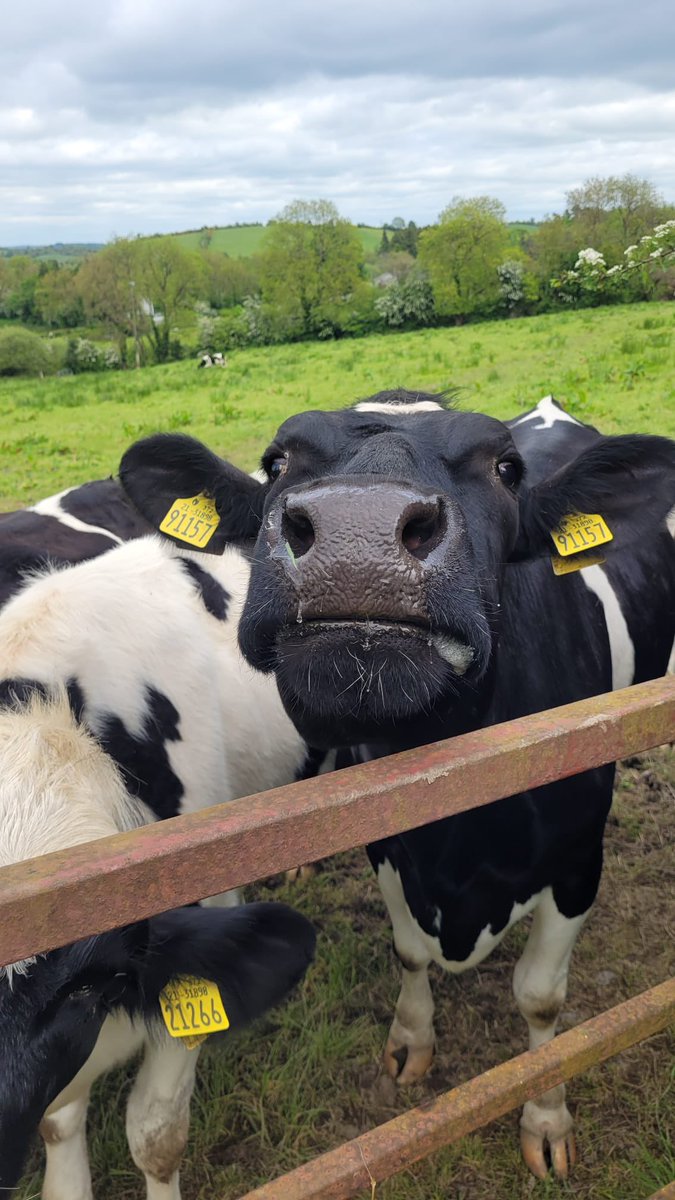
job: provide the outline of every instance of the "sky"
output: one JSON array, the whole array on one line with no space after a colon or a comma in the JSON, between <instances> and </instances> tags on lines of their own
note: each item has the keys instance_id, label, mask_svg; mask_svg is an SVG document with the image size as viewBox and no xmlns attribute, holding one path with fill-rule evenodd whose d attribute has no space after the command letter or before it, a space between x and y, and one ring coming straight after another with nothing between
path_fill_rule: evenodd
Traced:
<instances>
[{"instance_id":1,"label":"sky","mask_svg":"<svg viewBox=\"0 0 675 1200\"><path fill-rule=\"evenodd\" d=\"M379 225L398 216L427 225L457 196L491 195L503 201L510 220L538 218L564 209L566 192L591 176L632 173L652 181L669 202L675 199L675 4L669 0L456 0L342 0L338 3L213 0L9 0L0 20L0 246L86 241L239 222L266 221L294 199L327 198L352 221Z\"/></svg>"}]
</instances>

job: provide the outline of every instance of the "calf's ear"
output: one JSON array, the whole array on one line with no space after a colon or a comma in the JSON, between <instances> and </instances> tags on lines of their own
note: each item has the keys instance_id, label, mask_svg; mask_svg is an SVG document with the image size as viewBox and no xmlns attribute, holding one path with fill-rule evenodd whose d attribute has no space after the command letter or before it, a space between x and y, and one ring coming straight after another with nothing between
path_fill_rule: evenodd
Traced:
<instances>
[{"instance_id":1,"label":"calf's ear","mask_svg":"<svg viewBox=\"0 0 675 1200\"><path fill-rule=\"evenodd\" d=\"M163 533L179 544L210 553L221 554L226 545L256 538L260 527L263 505L267 489L265 485L220 458L197 440L182 434L155 434L135 443L126 451L121 460L119 474L122 487L138 511L158 531L164 522ZM183 512L176 508L176 501L204 497L216 508L212 520L218 524L203 545L198 538L179 536L186 523L179 518L167 521L172 512ZM199 527L199 534L203 529L203 522Z\"/></svg>"},{"instance_id":2,"label":"calf's ear","mask_svg":"<svg viewBox=\"0 0 675 1200\"><path fill-rule=\"evenodd\" d=\"M233 1031L242 1027L281 1001L300 980L313 959L315 935L311 922L293 909L280 903L255 903L233 908L189 907L175 910L150 919L150 941L139 981L139 995L145 1017L158 1017L159 992L173 979L187 974L217 983Z\"/></svg>"},{"instance_id":3,"label":"calf's ear","mask_svg":"<svg viewBox=\"0 0 675 1200\"><path fill-rule=\"evenodd\" d=\"M511 559L515 561L555 554L556 548L551 534L568 515L575 513L600 514L614 538L597 549L605 557L655 534L675 505L675 442L667 438L643 435L605 437L588 447L573 460L549 478L520 495L520 535Z\"/></svg>"}]
</instances>

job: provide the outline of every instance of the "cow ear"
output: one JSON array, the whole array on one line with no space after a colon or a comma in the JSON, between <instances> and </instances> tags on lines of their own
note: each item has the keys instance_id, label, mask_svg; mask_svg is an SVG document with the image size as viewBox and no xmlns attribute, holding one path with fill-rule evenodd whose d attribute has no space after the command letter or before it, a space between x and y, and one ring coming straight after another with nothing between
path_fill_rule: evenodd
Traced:
<instances>
[{"instance_id":1,"label":"cow ear","mask_svg":"<svg viewBox=\"0 0 675 1200\"><path fill-rule=\"evenodd\" d=\"M260 527L266 490L265 485L220 458L197 440L181 434L156 434L137 442L127 450L121 460L119 474L122 487L136 508L153 527L181 545L211 553L221 554L226 545L256 538ZM198 523L190 522L190 515L194 511ZM181 536L181 531L194 534L196 528L197 536Z\"/></svg>"},{"instance_id":2,"label":"cow ear","mask_svg":"<svg viewBox=\"0 0 675 1200\"><path fill-rule=\"evenodd\" d=\"M150 919L150 943L143 963L139 992L145 1017L157 1017L159 1013L159 994L171 980L186 975L210 981L218 986L232 1030L242 1027L281 1001L300 980L314 957L315 936L311 922L291 908L279 903L255 903L234 908L186 907Z\"/></svg>"},{"instance_id":3,"label":"cow ear","mask_svg":"<svg viewBox=\"0 0 675 1200\"><path fill-rule=\"evenodd\" d=\"M605 557L656 534L675 505L675 442L665 438L643 435L605 437L588 447L573 460L546 480L523 492L520 498L520 531L512 561L557 554L556 545L551 535L569 515L578 513L601 516L613 537L598 546L598 553ZM593 553L593 531L588 550ZM595 526L598 541L601 535L599 527Z\"/></svg>"}]
</instances>

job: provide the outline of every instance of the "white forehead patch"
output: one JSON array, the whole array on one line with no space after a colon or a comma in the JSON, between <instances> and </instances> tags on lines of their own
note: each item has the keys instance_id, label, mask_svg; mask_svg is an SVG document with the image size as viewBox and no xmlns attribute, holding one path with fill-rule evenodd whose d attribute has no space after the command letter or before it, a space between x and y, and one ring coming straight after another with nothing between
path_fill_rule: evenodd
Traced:
<instances>
[{"instance_id":1,"label":"white forehead patch","mask_svg":"<svg viewBox=\"0 0 675 1200\"><path fill-rule=\"evenodd\" d=\"M373 402L367 401L361 402L355 406L354 411L359 412L380 412L396 414L411 414L419 412L438 411L444 411L443 406L433 400L400 403L390 402Z\"/></svg>"},{"instance_id":2,"label":"white forehead patch","mask_svg":"<svg viewBox=\"0 0 675 1200\"><path fill-rule=\"evenodd\" d=\"M551 394L541 399L534 409L512 423L514 427L523 423L539 419L542 422L532 427L536 430L551 429L556 423L567 422L576 425L583 424L559 407Z\"/></svg>"}]
</instances>

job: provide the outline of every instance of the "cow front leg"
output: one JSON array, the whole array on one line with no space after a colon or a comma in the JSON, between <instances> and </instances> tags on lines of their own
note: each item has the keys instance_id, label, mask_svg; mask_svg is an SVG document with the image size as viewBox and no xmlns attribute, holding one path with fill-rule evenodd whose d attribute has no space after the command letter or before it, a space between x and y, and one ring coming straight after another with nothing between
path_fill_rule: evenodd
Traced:
<instances>
[{"instance_id":1,"label":"cow front leg","mask_svg":"<svg viewBox=\"0 0 675 1200\"><path fill-rule=\"evenodd\" d=\"M378 869L378 881L392 921L395 952L402 965L402 984L383 1058L385 1069L402 1086L415 1082L424 1076L431 1065L434 1049L433 1002L428 975L429 955L419 934L419 930L406 903L399 874L386 860Z\"/></svg>"},{"instance_id":2,"label":"cow front leg","mask_svg":"<svg viewBox=\"0 0 675 1200\"><path fill-rule=\"evenodd\" d=\"M178 1041L162 1036L161 1041L149 1044L128 1102L126 1124L128 1144L134 1161L146 1177L147 1200L180 1200L179 1166L187 1142L190 1104L194 1083L198 1052L188 1050Z\"/></svg>"},{"instance_id":3,"label":"cow front leg","mask_svg":"<svg viewBox=\"0 0 675 1200\"><path fill-rule=\"evenodd\" d=\"M82 1096L44 1117L40 1125L40 1133L44 1141L46 1153L46 1165L42 1192L43 1200L92 1200L92 1193L86 1136L86 1119L89 1097L88 1089Z\"/></svg>"},{"instance_id":4,"label":"cow front leg","mask_svg":"<svg viewBox=\"0 0 675 1200\"><path fill-rule=\"evenodd\" d=\"M574 944L588 912L568 919L557 909L551 888L546 888L536 909L530 933L525 949L515 969L513 987L518 1008L527 1021L529 1030L529 1049L535 1049L555 1037L557 1020L566 996L569 963ZM538 1178L545 1178L548 1172L547 1151L555 1174L565 1179L576 1159L576 1153L572 1118L565 1104L565 1085L561 1084L524 1105L521 1121L521 1146L526 1165Z\"/></svg>"}]
</instances>

